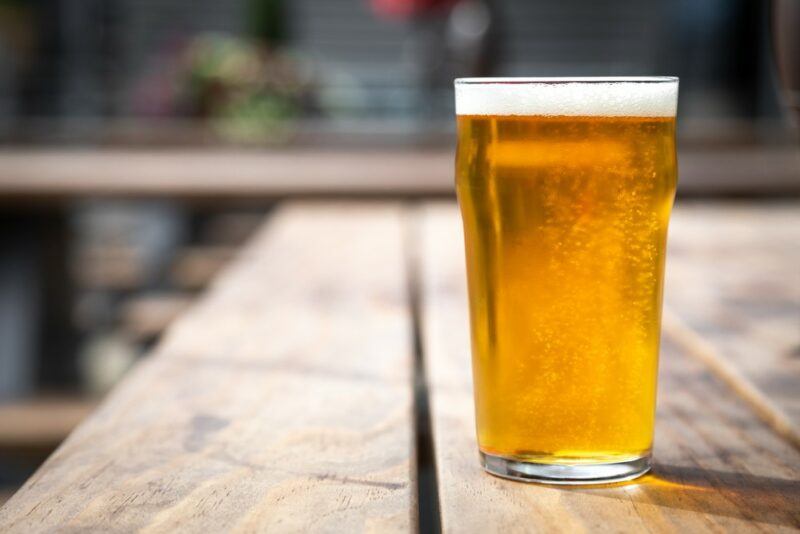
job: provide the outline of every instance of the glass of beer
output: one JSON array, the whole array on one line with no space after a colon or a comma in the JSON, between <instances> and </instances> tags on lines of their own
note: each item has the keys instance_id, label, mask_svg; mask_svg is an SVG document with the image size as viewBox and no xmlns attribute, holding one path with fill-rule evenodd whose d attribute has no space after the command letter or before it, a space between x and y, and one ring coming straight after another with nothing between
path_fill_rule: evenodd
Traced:
<instances>
[{"instance_id":1,"label":"glass of beer","mask_svg":"<svg viewBox=\"0 0 800 534\"><path fill-rule=\"evenodd\" d=\"M561 484L605 483L632 479L649 471L654 428L658 359L667 228L676 188L677 171L675 137L678 78L669 77L638 77L630 78L475 78L455 80L457 126L456 187L464 225L477 431L481 462L488 472L505 478Z\"/></svg>"}]
</instances>

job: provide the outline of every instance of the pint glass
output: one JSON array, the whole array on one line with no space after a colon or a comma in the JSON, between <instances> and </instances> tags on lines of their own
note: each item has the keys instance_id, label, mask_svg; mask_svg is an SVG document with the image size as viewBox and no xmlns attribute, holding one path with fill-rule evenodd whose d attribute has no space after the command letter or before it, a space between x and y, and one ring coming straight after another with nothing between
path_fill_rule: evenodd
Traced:
<instances>
[{"instance_id":1,"label":"pint glass","mask_svg":"<svg viewBox=\"0 0 800 534\"><path fill-rule=\"evenodd\" d=\"M480 78L455 80L458 139L456 162L456 185L464 229L469 296L477 433L482 464L489 473L520 480L573 484L610 482L631 479L648 471L653 437L666 236L676 185L675 117L678 87L677 77L644 78Z\"/></svg>"}]
</instances>

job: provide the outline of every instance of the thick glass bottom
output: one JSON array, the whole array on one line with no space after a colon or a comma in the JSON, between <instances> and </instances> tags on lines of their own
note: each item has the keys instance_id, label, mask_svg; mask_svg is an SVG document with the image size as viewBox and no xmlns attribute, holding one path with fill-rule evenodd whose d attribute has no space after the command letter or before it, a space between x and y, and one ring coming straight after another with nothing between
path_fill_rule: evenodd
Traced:
<instances>
[{"instance_id":1,"label":"thick glass bottom","mask_svg":"<svg viewBox=\"0 0 800 534\"><path fill-rule=\"evenodd\" d=\"M481 464L487 472L500 477L519 481L549 484L574 485L605 484L630 480L638 477L650 471L650 455L611 463L540 463L525 461L493 455L480 451Z\"/></svg>"}]
</instances>

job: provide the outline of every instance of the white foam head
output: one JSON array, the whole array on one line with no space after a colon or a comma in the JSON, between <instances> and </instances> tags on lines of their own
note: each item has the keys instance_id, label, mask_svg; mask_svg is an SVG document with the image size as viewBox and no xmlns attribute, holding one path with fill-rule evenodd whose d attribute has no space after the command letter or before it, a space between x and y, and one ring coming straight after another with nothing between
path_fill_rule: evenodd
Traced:
<instances>
[{"instance_id":1,"label":"white foam head","mask_svg":"<svg viewBox=\"0 0 800 534\"><path fill-rule=\"evenodd\" d=\"M668 77L629 77L625 78L461 78L455 80L456 115L463 115L577 116L625 116L648 117L674 117L677 109L678 78Z\"/></svg>"}]
</instances>

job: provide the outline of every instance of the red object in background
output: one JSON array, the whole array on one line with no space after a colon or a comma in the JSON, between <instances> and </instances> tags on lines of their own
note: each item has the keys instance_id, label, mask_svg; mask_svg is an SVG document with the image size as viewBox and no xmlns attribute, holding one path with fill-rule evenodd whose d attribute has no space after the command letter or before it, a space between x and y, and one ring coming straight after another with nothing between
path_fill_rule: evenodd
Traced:
<instances>
[{"instance_id":1,"label":"red object in background","mask_svg":"<svg viewBox=\"0 0 800 534\"><path fill-rule=\"evenodd\" d=\"M379 15L390 18L405 19L422 14L435 12L446 9L460 1L458 0L370 0L370 4L374 12Z\"/></svg>"}]
</instances>

